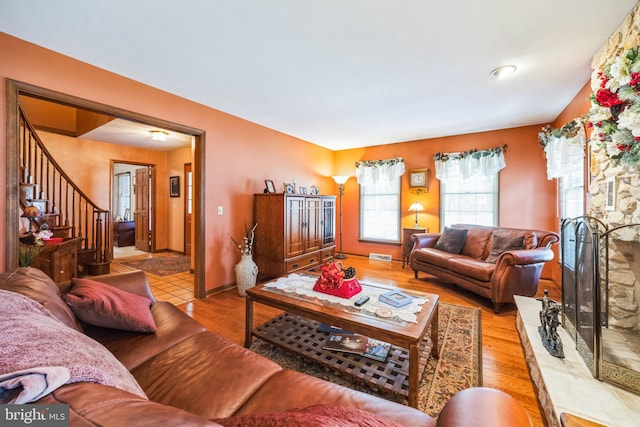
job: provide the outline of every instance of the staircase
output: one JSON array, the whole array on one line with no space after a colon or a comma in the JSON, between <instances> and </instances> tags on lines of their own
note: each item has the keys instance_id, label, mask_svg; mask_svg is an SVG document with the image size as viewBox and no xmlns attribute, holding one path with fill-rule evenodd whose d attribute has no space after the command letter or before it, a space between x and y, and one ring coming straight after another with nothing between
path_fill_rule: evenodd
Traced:
<instances>
[{"instance_id":1,"label":"staircase","mask_svg":"<svg viewBox=\"0 0 640 427\"><path fill-rule=\"evenodd\" d=\"M112 244L110 236L110 212L99 207L87 197L77 185L72 181L48 152L20 106L19 156L20 160L20 186L19 190L20 208L23 209L28 206L37 206L43 214L35 220L39 227L47 228L53 232L54 237L61 237L66 240L79 238L80 244L78 255L78 272L79 276L106 274L110 271Z\"/></svg>"}]
</instances>

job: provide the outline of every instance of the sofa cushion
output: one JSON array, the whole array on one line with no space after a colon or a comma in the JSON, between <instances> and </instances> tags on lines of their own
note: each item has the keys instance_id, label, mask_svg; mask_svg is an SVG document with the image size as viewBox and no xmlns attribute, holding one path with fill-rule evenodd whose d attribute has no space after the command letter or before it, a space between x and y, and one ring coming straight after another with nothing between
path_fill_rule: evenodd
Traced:
<instances>
[{"instance_id":1,"label":"sofa cushion","mask_svg":"<svg viewBox=\"0 0 640 427\"><path fill-rule=\"evenodd\" d=\"M342 427L376 426L383 427L400 427L395 422L370 412L354 408L349 408L339 406L317 405L284 412L255 414L212 420L226 427L292 426L321 427L331 426Z\"/></svg>"},{"instance_id":2,"label":"sofa cushion","mask_svg":"<svg viewBox=\"0 0 640 427\"><path fill-rule=\"evenodd\" d=\"M157 329L154 334L142 333L110 329L88 325L84 326L86 334L102 344L111 352L130 370L134 368L185 339L193 335L206 331L204 327L172 304L167 302L156 302L152 305L151 310Z\"/></svg>"},{"instance_id":3,"label":"sofa cushion","mask_svg":"<svg viewBox=\"0 0 640 427\"><path fill-rule=\"evenodd\" d=\"M150 309L152 302L149 298L137 295L114 287L104 283L88 279L79 279L73 278L70 291L62 297L79 319L88 324L122 330L151 333L157 331Z\"/></svg>"},{"instance_id":4,"label":"sofa cushion","mask_svg":"<svg viewBox=\"0 0 640 427\"><path fill-rule=\"evenodd\" d=\"M236 416L258 413L265 413L282 412L313 405L334 405L352 408L356 408L377 414L405 426L412 426L431 427L435 426L435 420L425 413L403 404L380 398L367 393L358 391L292 370L283 370L272 376L242 407Z\"/></svg>"},{"instance_id":5,"label":"sofa cushion","mask_svg":"<svg viewBox=\"0 0 640 427\"><path fill-rule=\"evenodd\" d=\"M453 257L458 255L447 252L433 248L424 248L413 251L413 256L415 260L426 263L431 264L445 268L449 267L448 266L448 260Z\"/></svg>"},{"instance_id":6,"label":"sofa cushion","mask_svg":"<svg viewBox=\"0 0 640 427\"><path fill-rule=\"evenodd\" d=\"M154 357L132 370L132 373L152 401L179 408L209 419L233 416L262 386L271 377L282 369L278 364L241 346L214 332L204 332L191 336Z\"/></svg>"},{"instance_id":7,"label":"sofa cushion","mask_svg":"<svg viewBox=\"0 0 640 427\"><path fill-rule=\"evenodd\" d=\"M460 254L465 255L480 260L486 258L485 251L488 245L494 230L493 228L486 228L482 227L474 228L473 227L466 229L468 230L466 238Z\"/></svg>"},{"instance_id":8,"label":"sofa cushion","mask_svg":"<svg viewBox=\"0 0 640 427\"><path fill-rule=\"evenodd\" d=\"M445 227L444 231L436 243L435 248L441 250L451 253L455 254L459 254L465 242L467 234L467 229L456 229Z\"/></svg>"},{"instance_id":9,"label":"sofa cushion","mask_svg":"<svg viewBox=\"0 0 640 427\"><path fill-rule=\"evenodd\" d=\"M519 250L523 249L524 242L525 236L512 236L498 235L493 238L491 244L491 248L489 256L484 260L488 263L496 263L502 253L512 250Z\"/></svg>"},{"instance_id":10,"label":"sofa cushion","mask_svg":"<svg viewBox=\"0 0 640 427\"><path fill-rule=\"evenodd\" d=\"M500 228L493 231L490 242L487 246L483 259L486 259L489 255L493 244L492 240L499 236L508 237L516 237L523 236L524 238L523 249L532 249L537 247L537 236L535 232L530 230L517 229L505 228Z\"/></svg>"},{"instance_id":11,"label":"sofa cushion","mask_svg":"<svg viewBox=\"0 0 640 427\"><path fill-rule=\"evenodd\" d=\"M451 257L448 263L448 269L453 272L472 278L483 283L488 287L490 286L491 277L495 269L495 264L488 263L482 260L478 260L465 256Z\"/></svg>"},{"instance_id":12,"label":"sofa cushion","mask_svg":"<svg viewBox=\"0 0 640 427\"><path fill-rule=\"evenodd\" d=\"M74 314L60 296L60 290L57 284L41 270L29 267L23 267L11 272L7 272L0 275L0 289L12 291L28 297L39 303L59 320L68 326L82 332L83 328Z\"/></svg>"}]
</instances>

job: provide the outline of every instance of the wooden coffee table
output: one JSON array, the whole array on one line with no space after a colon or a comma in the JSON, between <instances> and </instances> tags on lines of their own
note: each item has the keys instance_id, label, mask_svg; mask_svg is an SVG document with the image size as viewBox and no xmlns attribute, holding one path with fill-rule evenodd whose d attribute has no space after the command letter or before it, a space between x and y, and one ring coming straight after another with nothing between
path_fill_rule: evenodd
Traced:
<instances>
[{"instance_id":1,"label":"wooden coffee table","mask_svg":"<svg viewBox=\"0 0 640 427\"><path fill-rule=\"evenodd\" d=\"M389 343L394 346L408 350L408 404L413 407L417 407L419 381L427 359L421 356L423 341L430 328L432 344L431 355L438 359L438 313L439 299L438 295L406 290L401 291L410 295L422 297L427 300L422 306L422 310L416 314L418 323L406 322L394 322L389 320L359 313L355 308L347 308L318 299L305 297L300 298L274 288L267 288L263 284L247 290L246 305L245 347L249 348L255 336L260 336L253 327L253 304L258 303L279 309L291 314L347 330ZM393 287L375 284L367 284L390 290L400 290Z\"/></svg>"}]
</instances>

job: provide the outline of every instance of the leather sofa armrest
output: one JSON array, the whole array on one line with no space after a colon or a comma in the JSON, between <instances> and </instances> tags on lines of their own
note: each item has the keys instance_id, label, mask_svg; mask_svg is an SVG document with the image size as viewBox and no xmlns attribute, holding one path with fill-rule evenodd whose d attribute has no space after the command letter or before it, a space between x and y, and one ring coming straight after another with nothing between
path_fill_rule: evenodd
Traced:
<instances>
[{"instance_id":1,"label":"leather sofa armrest","mask_svg":"<svg viewBox=\"0 0 640 427\"><path fill-rule=\"evenodd\" d=\"M156 302L156 300L152 293L146 272L140 270L135 270L135 271L120 273L86 277L89 279L101 282L138 295L146 297Z\"/></svg>"},{"instance_id":2,"label":"leather sofa armrest","mask_svg":"<svg viewBox=\"0 0 640 427\"><path fill-rule=\"evenodd\" d=\"M437 423L437 427L453 426L478 427L482 426L503 427L519 426L520 427L533 426L532 421L524 407L514 398L505 392L495 389L484 387L472 387L456 393L445 405L439 415Z\"/></svg>"},{"instance_id":3,"label":"leather sofa armrest","mask_svg":"<svg viewBox=\"0 0 640 427\"><path fill-rule=\"evenodd\" d=\"M547 262L553 260L554 254L551 249L544 247L539 247L539 248L508 251L504 252L499 258L496 264L496 269L512 265L527 265Z\"/></svg>"},{"instance_id":4,"label":"leather sofa armrest","mask_svg":"<svg viewBox=\"0 0 640 427\"><path fill-rule=\"evenodd\" d=\"M417 233L410 236L414 244L412 250L430 247L434 247L436 243L440 237L441 233Z\"/></svg>"}]
</instances>

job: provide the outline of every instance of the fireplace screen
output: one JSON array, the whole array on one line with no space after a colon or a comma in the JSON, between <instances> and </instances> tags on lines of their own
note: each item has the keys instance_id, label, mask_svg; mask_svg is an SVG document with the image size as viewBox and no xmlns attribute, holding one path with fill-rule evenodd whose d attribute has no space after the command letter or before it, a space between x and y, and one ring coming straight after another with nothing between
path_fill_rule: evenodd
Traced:
<instances>
[{"instance_id":1,"label":"fireplace screen","mask_svg":"<svg viewBox=\"0 0 640 427\"><path fill-rule=\"evenodd\" d=\"M564 220L561 228L563 316L563 325L574 340L578 351L596 378L616 384L640 394L640 276L640 224L633 224L609 229L599 220L589 217L579 217L571 220Z\"/></svg>"}]
</instances>

